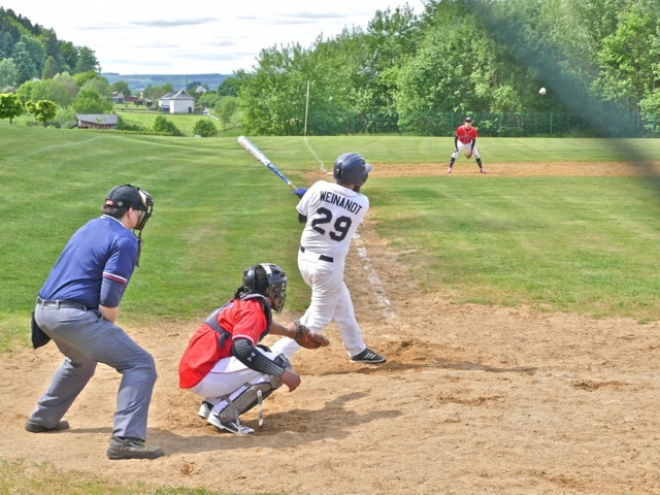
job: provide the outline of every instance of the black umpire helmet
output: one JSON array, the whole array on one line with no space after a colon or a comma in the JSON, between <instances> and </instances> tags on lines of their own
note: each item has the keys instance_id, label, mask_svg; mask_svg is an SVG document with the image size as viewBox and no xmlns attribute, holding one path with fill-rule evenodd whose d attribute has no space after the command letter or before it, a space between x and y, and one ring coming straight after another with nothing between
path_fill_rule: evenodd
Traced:
<instances>
[{"instance_id":1,"label":"black umpire helmet","mask_svg":"<svg viewBox=\"0 0 660 495\"><path fill-rule=\"evenodd\" d=\"M280 313L283 309L286 297L287 279L285 272L278 265L269 263L263 263L248 268L243 271L243 289L245 294L259 294L270 297L273 302L272 307L274 311Z\"/></svg>"},{"instance_id":2,"label":"black umpire helmet","mask_svg":"<svg viewBox=\"0 0 660 495\"><path fill-rule=\"evenodd\" d=\"M372 168L359 153L352 152L341 154L334 163L333 176L336 182L340 184L351 184L360 187L365 183Z\"/></svg>"},{"instance_id":3,"label":"black umpire helmet","mask_svg":"<svg viewBox=\"0 0 660 495\"><path fill-rule=\"evenodd\" d=\"M104 203L104 207L127 210L131 208L145 212L141 217L139 224L134 228L140 232L144 227L152 214L154 202L152 196L146 191L130 184L124 184L115 187L108 192Z\"/></svg>"}]
</instances>

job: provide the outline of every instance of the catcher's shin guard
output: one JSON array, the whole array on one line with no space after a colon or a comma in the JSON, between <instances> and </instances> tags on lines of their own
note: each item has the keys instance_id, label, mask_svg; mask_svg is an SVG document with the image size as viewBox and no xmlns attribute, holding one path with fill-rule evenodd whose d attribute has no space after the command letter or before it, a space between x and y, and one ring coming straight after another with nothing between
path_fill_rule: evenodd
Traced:
<instances>
[{"instance_id":1,"label":"catcher's shin guard","mask_svg":"<svg viewBox=\"0 0 660 495\"><path fill-rule=\"evenodd\" d=\"M267 398L273 391L279 388L282 384L280 377L269 375L263 381L256 383L246 383L230 394L221 398L227 405L217 414L221 422L231 421L234 420L240 429L240 423L239 416L257 405L259 406L259 426L263 426L263 400ZM291 369L292 365L286 355L280 354L273 360L283 367Z\"/></svg>"}]
</instances>

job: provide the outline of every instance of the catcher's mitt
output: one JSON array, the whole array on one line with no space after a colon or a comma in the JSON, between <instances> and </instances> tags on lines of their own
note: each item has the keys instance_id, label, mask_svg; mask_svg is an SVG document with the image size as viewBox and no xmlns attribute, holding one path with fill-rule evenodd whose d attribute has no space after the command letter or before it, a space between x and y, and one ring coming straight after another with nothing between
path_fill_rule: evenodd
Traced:
<instances>
[{"instance_id":1,"label":"catcher's mitt","mask_svg":"<svg viewBox=\"0 0 660 495\"><path fill-rule=\"evenodd\" d=\"M316 349L320 347L328 346L330 342L324 335L312 333L305 325L301 324L298 320L294 320L295 327L295 335L294 340L302 347L309 349Z\"/></svg>"},{"instance_id":2,"label":"catcher's mitt","mask_svg":"<svg viewBox=\"0 0 660 495\"><path fill-rule=\"evenodd\" d=\"M473 153L474 152L470 149L465 153L465 157L468 159L470 159L472 157Z\"/></svg>"}]
</instances>

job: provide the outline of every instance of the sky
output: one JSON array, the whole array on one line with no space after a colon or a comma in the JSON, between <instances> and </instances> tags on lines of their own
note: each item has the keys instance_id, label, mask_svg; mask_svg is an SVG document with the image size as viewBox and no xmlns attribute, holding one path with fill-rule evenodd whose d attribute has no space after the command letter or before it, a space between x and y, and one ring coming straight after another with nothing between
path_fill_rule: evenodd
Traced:
<instances>
[{"instance_id":1,"label":"sky","mask_svg":"<svg viewBox=\"0 0 660 495\"><path fill-rule=\"evenodd\" d=\"M104 73L135 74L196 74L217 73L229 75L238 70L252 71L257 64L257 58L261 49L298 43L304 48L310 48L319 35L326 39L336 36L345 28L360 27L365 29L378 10L394 9L407 3L417 15L424 11L423 0L335 0L329 1L307 0L244 0L218 1L200 0L174 3L162 2L115 0L108 2L98 2L94 0L0 0L0 6L28 19L34 24L54 29L58 39L71 42L77 46L86 46L94 51Z\"/></svg>"}]
</instances>

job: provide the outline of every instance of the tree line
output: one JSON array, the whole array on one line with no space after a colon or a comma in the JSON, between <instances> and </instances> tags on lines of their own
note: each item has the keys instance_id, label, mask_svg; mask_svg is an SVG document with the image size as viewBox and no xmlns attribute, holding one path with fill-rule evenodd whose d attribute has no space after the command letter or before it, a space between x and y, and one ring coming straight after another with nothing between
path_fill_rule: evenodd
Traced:
<instances>
[{"instance_id":1,"label":"tree line","mask_svg":"<svg viewBox=\"0 0 660 495\"><path fill-rule=\"evenodd\" d=\"M660 112L660 3L656 0L426 0L424 11L418 15L407 5L377 12L366 28L345 28L340 35L326 39L320 35L309 49L293 44L262 49L253 73L235 74L237 110L246 133L280 135L359 133L406 133L432 136L452 133L457 120L468 114L480 115L480 134L501 136L506 121L505 135L515 135L517 127L543 113L545 121L561 124L565 134L619 136L657 135ZM547 95L539 95L540 86L548 89Z\"/></svg>"},{"instance_id":2,"label":"tree line","mask_svg":"<svg viewBox=\"0 0 660 495\"><path fill-rule=\"evenodd\" d=\"M91 71L100 72L101 68L93 50L84 46L76 46L70 42L58 39L54 30L45 28L38 24L34 24L28 19L20 15L16 15L11 9L0 8L0 90L9 87L16 87L32 79L49 79L62 72L73 74Z\"/></svg>"},{"instance_id":3,"label":"tree line","mask_svg":"<svg viewBox=\"0 0 660 495\"><path fill-rule=\"evenodd\" d=\"M466 114L474 117L482 136L555 135L605 136L660 136L660 3L656 0L424 0L424 11L418 14L408 5L377 12L366 27L346 27L340 34L327 38L320 34L309 48L296 43L262 49L251 72L241 70L224 79L217 89L197 96L199 105L213 110L225 127L241 126L246 134L291 135L325 135L359 133L391 133L435 136L450 134ZM103 98L128 86L119 81L113 89L100 74L100 67L91 50L92 69L84 63L86 50L76 48L77 59L69 58L71 44L57 40L54 33L0 8L0 90L10 44L12 56L30 45L43 63L41 81L27 80L15 90L22 102L49 99L64 108L78 100L79 113L100 113ZM145 88L144 97L156 99L170 88L166 86ZM52 56L61 71L53 75L44 73L47 58ZM32 45L46 46L46 38L54 48L42 52ZM539 87L547 88L547 94L539 95Z\"/></svg>"}]
</instances>

